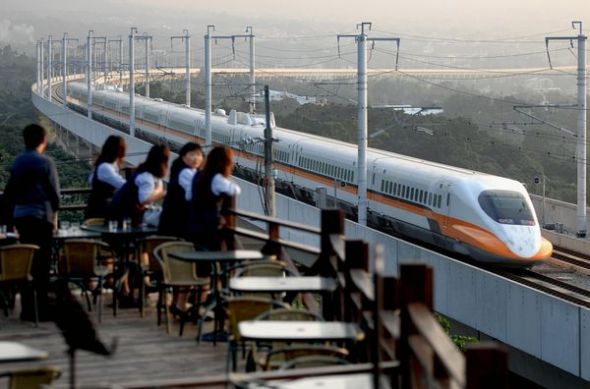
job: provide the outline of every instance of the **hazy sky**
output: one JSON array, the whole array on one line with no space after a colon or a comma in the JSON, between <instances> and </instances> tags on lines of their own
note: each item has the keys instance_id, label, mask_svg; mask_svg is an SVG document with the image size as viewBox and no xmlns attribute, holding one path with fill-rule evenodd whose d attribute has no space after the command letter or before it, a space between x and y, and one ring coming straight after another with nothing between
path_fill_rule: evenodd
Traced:
<instances>
[{"instance_id":1,"label":"hazy sky","mask_svg":"<svg viewBox=\"0 0 590 389\"><path fill-rule=\"evenodd\" d=\"M353 32L356 24L361 21L372 21L374 30L399 34L413 34L431 36L478 38L519 37L553 31L568 32L571 20L582 20L590 30L590 0L416 0L410 1L376 0L351 1L339 0L206 0L54 0L50 1L30 0L2 0L3 11L0 15L0 41L25 43L50 34L60 36L65 30L78 34L93 27L99 33L101 28L119 29L119 33L128 31L132 25L151 32L164 34L188 28L193 32L205 30L207 24L215 24L220 32L236 33L241 31L245 25L253 25L259 36L331 34L338 32Z\"/></svg>"},{"instance_id":2,"label":"hazy sky","mask_svg":"<svg viewBox=\"0 0 590 389\"><path fill-rule=\"evenodd\" d=\"M296 0L292 1L274 0L118 0L54 0L50 1L28 0L2 0L4 11L1 17L9 19L17 15L19 19L26 19L28 13L34 19L36 11L56 16L65 11L91 12L86 22L98 17L111 16L133 19L148 12L149 7L155 11L150 15L155 19L190 17L200 19L209 15L219 24L223 21L222 15L226 14L236 18L250 19L293 20L307 21L316 24L353 24L363 20L373 21L388 29L395 29L398 24L410 29L414 24L426 34L431 27L440 28L442 24L451 25L459 30L495 29L500 34L506 30L537 32L549 27L560 28L575 19L590 23L590 3L586 0L439 0L417 0L409 1L379 0L350 1L340 0Z\"/></svg>"}]
</instances>

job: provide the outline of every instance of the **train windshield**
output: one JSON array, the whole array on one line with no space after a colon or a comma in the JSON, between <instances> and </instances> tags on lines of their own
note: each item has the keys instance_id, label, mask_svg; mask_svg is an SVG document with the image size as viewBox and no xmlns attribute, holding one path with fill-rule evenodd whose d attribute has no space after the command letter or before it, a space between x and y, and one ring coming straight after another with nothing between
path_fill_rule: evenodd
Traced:
<instances>
[{"instance_id":1,"label":"train windshield","mask_svg":"<svg viewBox=\"0 0 590 389\"><path fill-rule=\"evenodd\" d=\"M489 216L498 223L516 225L534 225L535 223L531 210L528 206L524 196L517 192L496 190L498 191L485 191L481 193L478 199L480 205L485 212Z\"/></svg>"}]
</instances>

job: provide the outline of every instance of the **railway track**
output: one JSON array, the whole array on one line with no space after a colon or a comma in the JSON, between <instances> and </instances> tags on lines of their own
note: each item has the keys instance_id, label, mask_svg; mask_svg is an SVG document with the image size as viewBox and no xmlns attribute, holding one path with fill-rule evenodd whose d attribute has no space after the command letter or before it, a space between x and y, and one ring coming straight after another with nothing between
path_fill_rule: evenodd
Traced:
<instances>
[{"instance_id":1,"label":"railway track","mask_svg":"<svg viewBox=\"0 0 590 389\"><path fill-rule=\"evenodd\" d=\"M574 251L559 247L554 247L552 258L561 262L565 262L573 265L579 267L590 270L590 256L575 252Z\"/></svg>"},{"instance_id":2,"label":"railway track","mask_svg":"<svg viewBox=\"0 0 590 389\"><path fill-rule=\"evenodd\" d=\"M493 273L521 284L574 303L578 305L590 308L590 290L584 289L551 277L528 270L509 271L503 270L492 270Z\"/></svg>"}]
</instances>

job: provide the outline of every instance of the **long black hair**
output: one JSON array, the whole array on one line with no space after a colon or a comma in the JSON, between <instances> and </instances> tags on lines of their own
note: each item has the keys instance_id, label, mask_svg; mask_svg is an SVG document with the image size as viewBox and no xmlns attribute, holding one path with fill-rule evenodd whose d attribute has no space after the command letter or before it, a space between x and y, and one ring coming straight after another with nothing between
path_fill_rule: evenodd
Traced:
<instances>
[{"instance_id":1,"label":"long black hair","mask_svg":"<svg viewBox=\"0 0 590 389\"><path fill-rule=\"evenodd\" d=\"M170 148L166 145L154 145L150 150L145 161L138 166L136 173L139 174L144 172L148 172L158 178L162 178L166 175L170 153Z\"/></svg>"},{"instance_id":2,"label":"long black hair","mask_svg":"<svg viewBox=\"0 0 590 389\"><path fill-rule=\"evenodd\" d=\"M126 150L126 142L124 138L120 136L112 135L107 138L102 147L101 152L94 163L94 166L99 166L102 162L110 163L114 163L117 159L121 159L125 156Z\"/></svg>"}]
</instances>

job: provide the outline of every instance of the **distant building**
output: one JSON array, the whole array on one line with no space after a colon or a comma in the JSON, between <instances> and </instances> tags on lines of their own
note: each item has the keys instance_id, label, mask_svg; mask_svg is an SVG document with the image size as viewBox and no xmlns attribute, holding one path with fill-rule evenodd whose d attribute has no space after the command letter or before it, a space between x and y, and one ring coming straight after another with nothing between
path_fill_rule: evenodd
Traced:
<instances>
[{"instance_id":1,"label":"distant building","mask_svg":"<svg viewBox=\"0 0 590 389\"><path fill-rule=\"evenodd\" d=\"M296 101L300 105L308 104L321 105L326 105L326 99L320 99L316 97L306 96L302 96L298 95L285 91L269 90L269 95L270 101L280 101L288 98ZM261 92L256 95L256 101L260 102L264 102L264 92Z\"/></svg>"}]
</instances>

